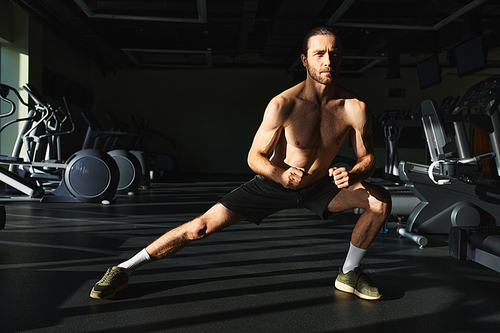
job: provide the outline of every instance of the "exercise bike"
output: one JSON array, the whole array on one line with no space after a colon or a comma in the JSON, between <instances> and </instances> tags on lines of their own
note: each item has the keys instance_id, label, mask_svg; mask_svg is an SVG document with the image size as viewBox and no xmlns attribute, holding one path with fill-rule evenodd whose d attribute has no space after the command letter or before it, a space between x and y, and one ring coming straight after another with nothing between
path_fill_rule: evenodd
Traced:
<instances>
[{"instance_id":1,"label":"exercise bike","mask_svg":"<svg viewBox=\"0 0 500 333\"><path fill-rule=\"evenodd\" d=\"M500 101L500 76L493 76L478 83L471 87L460 100L450 114L443 114L435 101L426 100L421 103L422 119L432 164L426 165L403 161L399 165L400 177L421 201L410 214L405 228L399 228L400 234L413 240L422 246L428 242L424 234L449 234L452 227L500 227L500 184L498 178L500 174L500 122L497 108ZM476 156L471 156L463 123L470 123L475 129L489 133L492 152ZM446 123L453 125L458 156L444 152L444 147L451 142L451 136ZM487 178L479 168L479 161L491 160L495 175ZM484 109L483 114L471 114L471 109Z\"/></svg>"}]
</instances>

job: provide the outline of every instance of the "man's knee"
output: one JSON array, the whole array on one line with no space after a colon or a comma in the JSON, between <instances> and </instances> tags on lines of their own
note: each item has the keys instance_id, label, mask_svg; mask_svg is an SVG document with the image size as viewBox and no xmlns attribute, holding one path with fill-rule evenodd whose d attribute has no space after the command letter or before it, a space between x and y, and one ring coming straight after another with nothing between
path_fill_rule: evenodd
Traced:
<instances>
[{"instance_id":1,"label":"man's knee","mask_svg":"<svg viewBox=\"0 0 500 333\"><path fill-rule=\"evenodd\" d=\"M188 239L192 240L196 240L204 238L208 236L209 234L208 229L208 225L206 219L202 216L201 216L189 222L185 225L186 227L186 235Z\"/></svg>"},{"instance_id":2,"label":"man's knee","mask_svg":"<svg viewBox=\"0 0 500 333\"><path fill-rule=\"evenodd\" d=\"M243 220L243 217L229 210L220 204L216 204L201 216L184 225L188 228L185 231L189 239L195 240L204 238L231 225Z\"/></svg>"},{"instance_id":3,"label":"man's knee","mask_svg":"<svg viewBox=\"0 0 500 333\"><path fill-rule=\"evenodd\" d=\"M389 215L392 208L392 200L390 194L387 190L382 187L377 187L377 189L370 191L371 197L372 195L372 200L370 200L370 210L374 213L386 216Z\"/></svg>"}]
</instances>

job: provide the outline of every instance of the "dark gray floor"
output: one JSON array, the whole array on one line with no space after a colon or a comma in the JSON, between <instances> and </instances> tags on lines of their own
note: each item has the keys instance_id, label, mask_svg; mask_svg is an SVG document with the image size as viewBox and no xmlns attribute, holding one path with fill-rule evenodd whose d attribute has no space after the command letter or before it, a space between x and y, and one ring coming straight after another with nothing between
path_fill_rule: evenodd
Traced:
<instances>
[{"instance_id":1,"label":"dark gray floor","mask_svg":"<svg viewBox=\"0 0 500 333\"><path fill-rule=\"evenodd\" d=\"M112 301L89 299L90 289L108 267L134 254L165 231L200 214L222 195L240 182L156 183L153 188L135 197L120 197L116 204L109 206L94 204L47 204L22 202L6 204L7 224L0 234L0 332L7 332L250 332L500 332L500 274L470 261L459 261L449 256L446 237L430 236L430 246L421 251L413 242L397 237L395 222L391 224L389 232L378 237L365 258L366 270L386 295L381 301L366 301L334 289L333 282L345 256L353 224L357 216L348 213L338 216L335 221L323 221L305 210L289 210L272 216L259 226L243 222L188 247L171 259L152 263L137 270L131 278L131 286Z\"/></svg>"}]
</instances>

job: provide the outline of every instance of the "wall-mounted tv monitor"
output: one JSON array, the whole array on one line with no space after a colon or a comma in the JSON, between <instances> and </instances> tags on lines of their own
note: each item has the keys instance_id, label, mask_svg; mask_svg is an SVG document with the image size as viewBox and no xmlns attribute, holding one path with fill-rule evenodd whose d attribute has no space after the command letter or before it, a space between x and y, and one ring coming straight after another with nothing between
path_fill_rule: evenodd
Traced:
<instances>
[{"instance_id":1,"label":"wall-mounted tv monitor","mask_svg":"<svg viewBox=\"0 0 500 333\"><path fill-rule=\"evenodd\" d=\"M441 75L441 68L439 64L438 56L436 54L418 63L417 64L417 69L420 88L423 89L436 85L442 82Z\"/></svg>"},{"instance_id":2,"label":"wall-mounted tv monitor","mask_svg":"<svg viewBox=\"0 0 500 333\"><path fill-rule=\"evenodd\" d=\"M471 74L480 70L487 68L487 51L484 45L483 38L481 35L472 39L468 40L461 44L455 47L454 54L455 52L455 59L457 67L457 72L459 77Z\"/></svg>"}]
</instances>

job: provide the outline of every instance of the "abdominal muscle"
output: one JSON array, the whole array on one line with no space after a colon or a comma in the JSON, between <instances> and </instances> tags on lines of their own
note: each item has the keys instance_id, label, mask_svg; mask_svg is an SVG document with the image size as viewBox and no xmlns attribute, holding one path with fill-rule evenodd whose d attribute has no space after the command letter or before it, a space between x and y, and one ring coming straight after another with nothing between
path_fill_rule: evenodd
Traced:
<instances>
[{"instance_id":1,"label":"abdominal muscle","mask_svg":"<svg viewBox=\"0 0 500 333\"><path fill-rule=\"evenodd\" d=\"M328 176L328 170L338 150L331 150L325 151L321 149L301 149L287 145L286 149L282 149L283 147L277 146L273 155L270 160L272 164L285 170L294 167L303 171L304 175L300 184L299 188L308 186L325 177Z\"/></svg>"}]
</instances>

